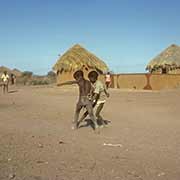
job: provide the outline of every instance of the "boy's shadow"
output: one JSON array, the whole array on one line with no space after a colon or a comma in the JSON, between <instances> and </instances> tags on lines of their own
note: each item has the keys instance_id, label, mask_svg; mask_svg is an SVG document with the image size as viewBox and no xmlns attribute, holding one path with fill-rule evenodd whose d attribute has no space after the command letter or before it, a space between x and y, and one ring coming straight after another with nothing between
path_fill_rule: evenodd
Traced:
<instances>
[{"instance_id":1,"label":"boy's shadow","mask_svg":"<svg viewBox=\"0 0 180 180\"><path fill-rule=\"evenodd\" d=\"M79 124L79 127L77 128L90 127L93 129L94 129L94 124L92 120L90 119L85 119L82 123L84 124ZM97 120L97 124L100 126L105 125L107 125L112 122L109 120Z\"/></svg>"},{"instance_id":2,"label":"boy's shadow","mask_svg":"<svg viewBox=\"0 0 180 180\"><path fill-rule=\"evenodd\" d=\"M8 93L15 93L19 91L17 90L10 90L12 91L8 91Z\"/></svg>"}]
</instances>

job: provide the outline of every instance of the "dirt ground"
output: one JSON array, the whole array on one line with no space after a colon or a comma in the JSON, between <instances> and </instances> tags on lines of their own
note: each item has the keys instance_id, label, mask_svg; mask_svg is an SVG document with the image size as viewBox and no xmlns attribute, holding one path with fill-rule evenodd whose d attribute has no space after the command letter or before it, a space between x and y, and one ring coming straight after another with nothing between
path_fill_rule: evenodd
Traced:
<instances>
[{"instance_id":1,"label":"dirt ground","mask_svg":"<svg viewBox=\"0 0 180 180\"><path fill-rule=\"evenodd\" d=\"M5 95L0 92L0 180L6 180L10 179L19 180L180 180L180 90L158 91L119 90L113 89L110 90L110 97L107 102L103 111L104 118L111 121L106 128L100 129L100 134L96 134L90 126L85 126L75 131L71 130L71 122L73 118L75 104L77 99L78 91L76 87L65 87L61 88L50 86L45 87L10 87L10 93Z\"/></svg>"}]
</instances>

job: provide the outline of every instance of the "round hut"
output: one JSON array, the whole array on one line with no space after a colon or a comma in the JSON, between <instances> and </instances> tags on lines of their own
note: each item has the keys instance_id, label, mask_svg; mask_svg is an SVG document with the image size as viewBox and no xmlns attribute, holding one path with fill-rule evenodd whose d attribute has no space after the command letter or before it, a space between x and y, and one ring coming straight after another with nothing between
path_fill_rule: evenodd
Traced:
<instances>
[{"instance_id":1,"label":"round hut","mask_svg":"<svg viewBox=\"0 0 180 180\"><path fill-rule=\"evenodd\" d=\"M66 81L73 80L73 73L78 70L82 70L84 72L86 79L87 77L87 75L90 71L95 70L101 74L106 73L108 70L108 66L101 60L93 54L78 44L76 44L61 56L56 63L53 68L57 75L57 83L61 83Z\"/></svg>"},{"instance_id":2,"label":"round hut","mask_svg":"<svg viewBox=\"0 0 180 180\"><path fill-rule=\"evenodd\" d=\"M21 77L23 73L19 70L15 68L16 69L14 69L10 72L15 75L17 77Z\"/></svg>"},{"instance_id":3,"label":"round hut","mask_svg":"<svg viewBox=\"0 0 180 180\"><path fill-rule=\"evenodd\" d=\"M146 68L150 73L168 74L180 74L180 46L178 46L174 44L173 44L170 46L157 56L149 62L149 63Z\"/></svg>"},{"instance_id":4,"label":"round hut","mask_svg":"<svg viewBox=\"0 0 180 180\"><path fill-rule=\"evenodd\" d=\"M12 71L8 68L4 66L0 66L0 75L4 73L4 71L7 71L8 74Z\"/></svg>"},{"instance_id":5,"label":"round hut","mask_svg":"<svg viewBox=\"0 0 180 180\"><path fill-rule=\"evenodd\" d=\"M4 66L0 66L0 75L4 73L4 71L8 71L7 72L10 76L10 74L14 74L16 77L20 77L22 74L23 73L19 70L18 69L14 69L12 70Z\"/></svg>"}]
</instances>

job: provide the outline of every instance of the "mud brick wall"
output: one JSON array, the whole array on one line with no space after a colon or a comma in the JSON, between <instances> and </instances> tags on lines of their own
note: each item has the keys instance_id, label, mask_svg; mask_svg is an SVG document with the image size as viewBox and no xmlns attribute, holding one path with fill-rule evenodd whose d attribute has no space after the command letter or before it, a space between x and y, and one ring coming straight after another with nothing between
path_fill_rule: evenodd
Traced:
<instances>
[{"instance_id":1,"label":"mud brick wall","mask_svg":"<svg viewBox=\"0 0 180 180\"><path fill-rule=\"evenodd\" d=\"M136 74L118 74L112 75L112 85L110 85L114 88L118 88L133 89L143 89L152 90L171 89L180 87L180 74L146 74L138 73Z\"/></svg>"},{"instance_id":2,"label":"mud brick wall","mask_svg":"<svg viewBox=\"0 0 180 180\"><path fill-rule=\"evenodd\" d=\"M180 74L151 74L141 73L137 73L135 74L114 74L110 77L112 78L111 88L131 89L137 89L156 90L167 89L180 88ZM72 80L74 80L73 78L73 74L68 72L57 76L57 83L60 83ZM104 81L105 80L104 75L100 75L99 78L99 80ZM88 72L84 74L86 79L87 77Z\"/></svg>"}]
</instances>

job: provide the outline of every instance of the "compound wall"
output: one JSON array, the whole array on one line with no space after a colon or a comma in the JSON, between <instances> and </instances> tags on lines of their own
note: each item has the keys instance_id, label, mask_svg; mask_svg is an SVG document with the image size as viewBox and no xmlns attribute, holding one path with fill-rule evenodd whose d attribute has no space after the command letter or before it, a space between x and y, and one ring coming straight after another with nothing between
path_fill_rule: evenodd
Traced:
<instances>
[{"instance_id":1,"label":"compound wall","mask_svg":"<svg viewBox=\"0 0 180 180\"><path fill-rule=\"evenodd\" d=\"M112 82L111 87L114 88L120 88L135 89L139 89L156 90L167 89L171 89L175 88L180 87L180 74L116 74L112 75Z\"/></svg>"}]
</instances>

